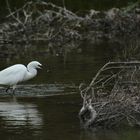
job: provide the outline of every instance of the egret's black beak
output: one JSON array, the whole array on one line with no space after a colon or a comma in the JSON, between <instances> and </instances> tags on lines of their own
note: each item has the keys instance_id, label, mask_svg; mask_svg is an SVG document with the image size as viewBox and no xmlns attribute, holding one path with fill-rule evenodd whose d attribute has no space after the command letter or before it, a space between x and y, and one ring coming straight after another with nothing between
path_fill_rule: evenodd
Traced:
<instances>
[{"instance_id":1,"label":"egret's black beak","mask_svg":"<svg viewBox=\"0 0 140 140\"><path fill-rule=\"evenodd\" d=\"M40 69L42 69L42 64L39 64L37 68Z\"/></svg>"}]
</instances>

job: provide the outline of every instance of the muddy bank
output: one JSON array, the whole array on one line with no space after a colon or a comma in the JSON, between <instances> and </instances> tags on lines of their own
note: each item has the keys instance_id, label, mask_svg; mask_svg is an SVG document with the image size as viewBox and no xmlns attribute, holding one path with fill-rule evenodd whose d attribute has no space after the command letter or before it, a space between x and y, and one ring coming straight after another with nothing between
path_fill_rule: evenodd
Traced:
<instances>
[{"instance_id":1,"label":"muddy bank","mask_svg":"<svg viewBox=\"0 0 140 140\"><path fill-rule=\"evenodd\" d=\"M52 54L57 52L55 51L59 51L60 53L64 53L74 49L78 50L80 52L79 48L83 42L87 41L88 43L93 44L103 41L114 42L121 44L129 40L130 43L133 40L138 40L140 33L140 12L139 3L136 3L128 7L120 9L116 8L113 8L107 11L96 11L92 9L84 14L78 15L66 9L67 8L60 7L51 3L43 2L28 2L21 8L15 11L11 11L9 4L7 2L7 6L10 14L6 17L8 22L5 22L0 25L0 44L7 44L5 43L12 44L23 43L30 44L34 42L45 42L46 46Z\"/></svg>"}]
</instances>

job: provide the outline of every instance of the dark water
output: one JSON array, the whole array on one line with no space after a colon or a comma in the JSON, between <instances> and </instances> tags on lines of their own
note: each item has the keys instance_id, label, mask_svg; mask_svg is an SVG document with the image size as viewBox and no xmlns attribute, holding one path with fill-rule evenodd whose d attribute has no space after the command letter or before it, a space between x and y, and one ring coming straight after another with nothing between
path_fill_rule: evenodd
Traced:
<instances>
[{"instance_id":1,"label":"dark water","mask_svg":"<svg viewBox=\"0 0 140 140\"><path fill-rule=\"evenodd\" d=\"M46 49L46 46L40 44L31 46L25 49L22 49L26 47L24 46L15 46L18 50L14 49L14 45L10 46L7 46L1 47L0 56L1 56L0 69L3 69L8 66L12 65L16 63L21 63L27 65L30 61L35 60L39 61L43 65L43 69L39 71L38 77L33 80L32 82L36 84L36 83L40 84L49 83L64 83L64 84L68 83L73 83L79 85L79 83L85 81L89 82L90 81L92 77L102 65L109 61L114 57L116 53L109 44L104 42L104 43L95 45L92 47L85 45L81 53L68 53L66 58L60 55L57 55L53 56L48 53Z\"/></svg>"},{"instance_id":2,"label":"dark water","mask_svg":"<svg viewBox=\"0 0 140 140\"><path fill-rule=\"evenodd\" d=\"M15 97L12 97L10 93L5 94L5 88L0 86L0 138L3 140L47 140L90 140L118 140L116 139L125 140L139 140L140 136L140 130L134 130L136 129L129 130L125 129L117 130L100 130L95 132L90 130L85 130L81 127L80 122L78 117L78 113L82 105L82 101L77 88L80 82L84 81L88 83L100 67L104 64L110 60L112 60L115 55L115 51L111 49L109 44L105 43L92 47L95 49L89 49L87 45L81 53L71 53L67 55L67 58L58 55L54 56L50 55L49 54L44 47L40 45L23 49L23 46L19 46L19 51L13 47L6 49L1 48L1 53L0 70L10 65L17 63L21 63L26 64L32 60L37 60L43 64L43 69L39 71L36 78L28 82L20 84L16 91Z\"/></svg>"},{"instance_id":3,"label":"dark water","mask_svg":"<svg viewBox=\"0 0 140 140\"><path fill-rule=\"evenodd\" d=\"M12 140L18 139L16 140L21 139L25 140L30 139L45 139L54 140L56 139L61 140L66 139L70 140L71 139L75 140L80 138L80 130L78 117L77 112L79 110L80 106L79 102L79 98L78 94L73 96L58 96L42 98L18 98L14 99L10 98L6 98L0 99L0 135L1 139L14 139Z\"/></svg>"},{"instance_id":4,"label":"dark water","mask_svg":"<svg viewBox=\"0 0 140 140\"><path fill-rule=\"evenodd\" d=\"M101 130L94 132L82 129L79 122L78 116L78 112L80 108L81 107L79 98L80 98L78 94L73 94L75 95L68 95L62 96L64 95L49 97L37 98L15 98L17 99L9 98L0 98L0 138L3 140L57 140L112 140L139 140L140 136L140 130L116 130L118 131L112 130Z\"/></svg>"},{"instance_id":5,"label":"dark water","mask_svg":"<svg viewBox=\"0 0 140 140\"><path fill-rule=\"evenodd\" d=\"M60 55L53 56L49 54L47 49L42 45L24 46L16 46L17 49L14 50L15 46L7 46L9 45L0 46L0 69L3 69L8 66L12 65L16 63L21 63L26 65L33 60L37 60L43 64L43 69L39 71L37 77L30 81L25 83L20 84L16 92L16 97L14 98L9 94L5 93L5 87L0 87L0 139L5 140L65 140L133 140L140 140L140 130L136 129L129 130L125 129L117 130L100 130L95 132L91 131L85 130L81 127L79 122L78 113L82 105L82 101L79 94L77 88L80 82L84 82L89 83L92 78L100 67L107 62L114 59L116 54L115 50L111 49L113 45L106 43L102 44L98 44L92 47L94 49L88 49L92 48L86 44L83 48L82 53L68 53L66 58ZM65 6L70 9L74 11L78 11L85 10L92 8L99 10L107 9L115 6L120 7L127 5L130 1L131 2L135 0L113 0L115 1L107 0L65 0ZM9 1L14 10L25 2L18 0ZM0 0L1 7L0 9L1 13L0 17L6 14L5 7L5 1ZM63 0L52 0L55 4L63 5Z\"/></svg>"}]
</instances>

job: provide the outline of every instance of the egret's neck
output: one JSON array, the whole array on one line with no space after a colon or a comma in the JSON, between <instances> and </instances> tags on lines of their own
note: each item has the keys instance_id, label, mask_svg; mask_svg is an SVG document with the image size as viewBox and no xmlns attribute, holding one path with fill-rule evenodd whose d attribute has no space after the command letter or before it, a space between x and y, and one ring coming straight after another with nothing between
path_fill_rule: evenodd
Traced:
<instances>
[{"instance_id":1,"label":"egret's neck","mask_svg":"<svg viewBox=\"0 0 140 140\"><path fill-rule=\"evenodd\" d=\"M27 66L27 72L25 80L27 80L31 79L37 75L37 70L36 69L29 66Z\"/></svg>"}]
</instances>

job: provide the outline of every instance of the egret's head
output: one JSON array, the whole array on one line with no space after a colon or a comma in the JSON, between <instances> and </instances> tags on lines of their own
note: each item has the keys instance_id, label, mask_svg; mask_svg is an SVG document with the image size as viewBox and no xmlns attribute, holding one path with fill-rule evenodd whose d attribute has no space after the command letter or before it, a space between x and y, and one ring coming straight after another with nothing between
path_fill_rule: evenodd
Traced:
<instances>
[{"instance_id":1,"label":"egret's head","mask_svg":"<svg viewBox=\"0 0 140 140\"><path fill-rule=\"evenodd\" d=\"M27 67L33 68L36 69L38 68L41 69L42 64L41 64L37 61L33 61L29 63Z\"/></svg>"}]
</instances>

